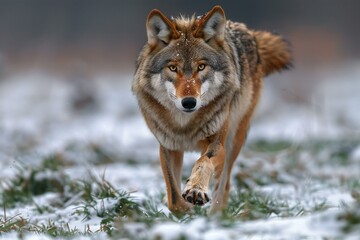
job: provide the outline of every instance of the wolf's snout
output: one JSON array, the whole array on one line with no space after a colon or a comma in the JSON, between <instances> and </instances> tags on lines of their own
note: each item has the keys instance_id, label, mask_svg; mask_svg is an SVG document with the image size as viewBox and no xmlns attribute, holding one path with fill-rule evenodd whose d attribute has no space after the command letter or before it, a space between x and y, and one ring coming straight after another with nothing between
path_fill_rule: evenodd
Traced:
<instances>
[{"instance_id":1,"label":"wolf's snout","mask_svg":"<svg viewBox=\"0 0 360 240\"><path fill-rule=\"evenodd\" d=\"M185 97L187 98L182 99L181 103L185 110L193 110L195 108L197 101L195 98L191 97Z\"/></svg>"}]
</instances>

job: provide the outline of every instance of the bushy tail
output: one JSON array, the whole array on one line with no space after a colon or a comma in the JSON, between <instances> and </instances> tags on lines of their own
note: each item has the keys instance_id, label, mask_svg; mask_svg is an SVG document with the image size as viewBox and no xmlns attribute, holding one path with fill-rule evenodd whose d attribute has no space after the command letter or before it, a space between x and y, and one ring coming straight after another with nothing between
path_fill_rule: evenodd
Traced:
<instances>
[{"instance_id":1,"label":"bushy tail","mask_svg":"<svg viewBox=\"0 0 360 240\"><path fill-rule=\"evenodd\" d=\"M292 62L290 47L289 43L280 36L273 34L269 32L261 31L254 31L254 35L257 43L259 56L263 71L265 76L277 71L290 68L292 65L291 60Z\"/></svg>"}]
</instances>

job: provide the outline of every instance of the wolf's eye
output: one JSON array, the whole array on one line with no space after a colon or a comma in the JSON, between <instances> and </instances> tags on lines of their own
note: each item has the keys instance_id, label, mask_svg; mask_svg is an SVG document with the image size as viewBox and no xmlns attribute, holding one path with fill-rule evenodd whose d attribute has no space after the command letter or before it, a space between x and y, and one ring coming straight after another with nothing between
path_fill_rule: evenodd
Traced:
<instances>
[{"instance_id":1,"label":"wolf's eye","mask_svg":"<svg viewBox=\"0 0 360 240\"><path fill-rule=\"evenodd\" d=\"M200 64L198 67L198 71L201 71L205 69L205 64Z\"/></svg>"},{"instance_id":2,"label":"wolf's eye","mask_svg":"<svg viewBox=\"0 0 360 240\"><path fill-rule=\"evenodd\" d=\"M168 68L171 70L169 71L176 72L177 71L177 67L173 65L170 65Z\"/></svg>"}]
</instances>

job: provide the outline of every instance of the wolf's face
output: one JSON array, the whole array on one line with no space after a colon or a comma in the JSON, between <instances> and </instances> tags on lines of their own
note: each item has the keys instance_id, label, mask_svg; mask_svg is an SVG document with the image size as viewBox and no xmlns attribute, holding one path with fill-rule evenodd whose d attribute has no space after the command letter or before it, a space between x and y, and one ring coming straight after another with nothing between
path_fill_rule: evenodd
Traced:
<instances>
[{"instance_id":1,"label":"wolf's face","mask_svg":"<svg viewBox=\"0 0 360 240\"><path fill-rule=\"evenodd\" d=\"M152 93L157 99L167 107L175 107L185 113L191 113L196 111L207 104L221 94L227 77L229 61L222 47L224 41L225 27L226 20L224 14L221 10L210 12L200 18L170 20L157 10L154 10L149 14L147 24L148 44L152 50L153 54L149 63L150 75L151 73L150 84L154 90Z\"/></svg>"}]
</instances>

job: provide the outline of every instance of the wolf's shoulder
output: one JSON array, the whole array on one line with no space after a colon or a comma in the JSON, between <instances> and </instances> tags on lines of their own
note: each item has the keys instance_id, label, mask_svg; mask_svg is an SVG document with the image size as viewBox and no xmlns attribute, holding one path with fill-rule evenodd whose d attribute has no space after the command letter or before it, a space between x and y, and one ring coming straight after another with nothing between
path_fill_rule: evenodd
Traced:
<instances>
[{"instance_id":1,"label":"wolf's shoulder","mask_svg":"<svg viewBox=\"0 0 360 240\"><path fill-rule=\"evenodd\" d=\"M236 47L242 47L248 50L255 48L256 48L256 42L253 33L253 31L249 30L245 24L244 23L234 22L230 20L228 20L226 24L226 30L227 34L232 42L234 43Z\"/></svg>"},{"instance_id":2,"label":"wolf's shoulder","mask_svg":"<svg viewBox=\"0 0 360 240\"><path fill-rule=\"evenodd\" d=\"M246 25L246 24L240 22L230 21L232 20L227 20L226 23L226 30L231 33L245 33L249 32L249 30Z\"/></svg>"},{"instance_id":3,"label":"wolf's shoulder","mask_svg":"<svg viewBox=\"0 0 360 240\"><path fill-rule=\"evenodd\" d=\"M240 59L246 58L249 62L250 66L255 66L258 61L258 57L257 44L252 30L249 30L244 23L236 22L227 19L226 26L226 33L228 37L227 39L235 46L240 62L243 61Z\"/></svg>"}]
</instances>

